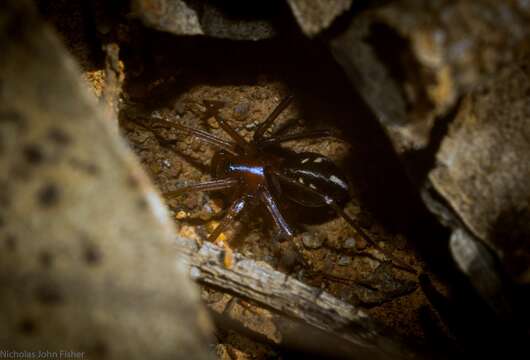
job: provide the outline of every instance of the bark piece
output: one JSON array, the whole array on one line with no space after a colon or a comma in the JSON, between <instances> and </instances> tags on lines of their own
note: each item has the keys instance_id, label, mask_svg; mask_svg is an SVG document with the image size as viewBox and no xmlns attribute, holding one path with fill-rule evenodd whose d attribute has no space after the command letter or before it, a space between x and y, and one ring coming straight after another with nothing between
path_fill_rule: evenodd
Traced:
<instances>
[{"instance_id":1,"label":"bark piece","mask_svg":"<svg viewBox=\"0 0 530 360\"><path fill-rule=\"evenodd\" d=\"M351 348L347 352L354 348L360 358L383 359L390 358L397 359L420 358L444 358L444 352L436 354L430 353L428 357L419 347L404 339L394 335L371 318L362 310L340 300L320 289L311 287L289 276L275 270L265 263L259 263L234 252L234 264L231 269L225 268L222 249L210 243L204 243L201 248L197 249L195 242L181 238L176 238L177 245L183 256L189 263L192 278L204 285L227 292L279 313L284 316L300 321L328 334L340 338L339 343L347 342ZM339 353L343 354L346 349L340 349Z\"/></svg>"}]
</instances>

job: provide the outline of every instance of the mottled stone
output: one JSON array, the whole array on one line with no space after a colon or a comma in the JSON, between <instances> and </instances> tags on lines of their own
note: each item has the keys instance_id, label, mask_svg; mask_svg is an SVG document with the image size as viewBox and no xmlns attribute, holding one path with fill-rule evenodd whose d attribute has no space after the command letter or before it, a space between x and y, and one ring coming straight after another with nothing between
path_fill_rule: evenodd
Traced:
<instances>
[{"instance_id":1,"label":"mottled stone","mask_svg":"<svg viewBox=\"0 0 530 360\"><path fill-rule=\"evenodd\" d=\"M436 119L448 115L453 109L459 98L471 88L513 61L520 49L530 38L530 8L517 1L507 2L494 0L478 1L459 1L445 0L430 2L419 0L391 1L386 5L364 12L353 19L348 29L331 41L331 47L335 56L390 136L398 153L424 148L429 142Z\"/></svg>"},{"instance_id":2,"label":"mottled stone","mask_svg":"<svg viewBox=\"0 0 530 360\"><path fill-rule=\"evenodd\" d=\"M347 266L351 264L352 262L352 260L350 256L340 256L338 260L337 261L337 265L342 266Z\"/></svg>"},{"instance_id":3,"label":"mottled stone","mask_svg":"<svg viewBox=\"0 0 530 360\"><path fill-rule=\"evenodd\" d=\"M261 40L275 36L277 32L270 18L264 17L257 11L248 6L244 2L235 4L227 4L208 2L202 2L186 0L133 0L133 7L135 15L142 19L145 24L155 29L172 33L178 35L204 35L235 40ZM257 8L270 5L265 3ZM235 12L230 6L238 8ZM271 11L261 11L266 13Z\"/></svg>"},{"instance_id":4,"label":"mottled stone","mask_svg":"<svg viewBox=\"0 0 530 360\"><path fill-rule=\"evenodd\" d=\"M500 317L507 318L510 314L510 307L508 299L505 293L505 288L502 281L502 276L498 270L495 257L483 242L477 239L462 229L455 229L451 235L450 242L450 247L451 253L456 263L462 272L467 275L475 288L482 297Z\"/></svg>"},{"instance_id":5,"label":"mottled stone","mask_svg":"<svg viewBox=\"0 0 530 360\"><path fill-rule=\"evenodd\" d=\"M356 247L356 242L355 238L351 237L351 238L346 239L343 244L343 247L346 249L355 249Z\"/></svg>"},{"instance_id":6,"label":"mottled stone","mask_svg":"<svg viewBox=\"0 0 530 360\"><path fill-rule=\"evenodd\" d=\"M146 24L156 29L180 35L203 35L204 33L199 20L199 16L195 9L190 6L183 0L136 0L132 2L134 11L137 16L141 17Z\"/></svg>"},{"instance_id":7,"label":"mottled stone","mask_svg":"<svg viewBox=\"0 0 530 360\"><path fill-rule=\"evenodd\" d=\"M500 71L498 75L465 98L436 156L436 166L428 175L434 189L454 211L475 236L496 250L509 274L516 280L526 283L530 282L530 181L530 90L530 69L528 58Z\"/></svg>"},{"instance_id":8,"label":"mottled stone","mask_svg":"<svg viewBox=\"0 0 530 360\"><path fill-rule=\"evenodd\" d=\"M0 4L0 91L0 138L5 140L0 157L1 211L0 234L0 349L12 351L49 351L74 350L91 359L208 358L210 323L201 305L198 289L191 281L172 242L174 231L165 207L134 157L106 119L104 113L83 82L77 66L57 38L39 18L30 1L8 0Z\"/></svg>"},{"instance_id":9,"label":"mottled stone","mask_svg":"<svg viewBox=\"0 0 530 360\"><path fill-rule=\"evenodd\" d=\"M306 248L311 249L316 249L321 248L324 242L324 237L320 236L317 234L309 232L306 232L301 235L302 239L302 242Z\"/></svg>"},{"instance_id":10,"label":"mottled stone","mask_svg":"<svg viewBox=\"0 0 530 360\"><path fill-rule=\"evenodd\" d=\"M288 0L288 3L298 23L305 34L309 36L313 36L319 33L323 30L329 27L335 18L340 15L351 7L352 0Z\"/></svg>"}]
</instances>

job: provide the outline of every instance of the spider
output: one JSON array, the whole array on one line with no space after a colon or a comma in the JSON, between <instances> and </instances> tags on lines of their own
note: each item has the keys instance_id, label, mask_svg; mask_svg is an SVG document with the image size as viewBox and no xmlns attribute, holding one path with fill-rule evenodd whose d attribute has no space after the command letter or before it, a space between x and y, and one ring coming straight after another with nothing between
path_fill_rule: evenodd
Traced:
<instances>
[{"instance_id":1,"label":"spider","mask_svg":"<svg viewBox=\"0 0 530 360\"><path fill-rule=\"evenodd\" d=\"M349 186L345 175L330 159L317 153L309 152L296 153L281 146L284 142L296 139L327 137L337 137L334 131L327 129L301 131L296 133L282 134L274 132L269 136L265 135L277 118L289 105L293 101L293 96L286 96L257 128L253 135L252 141L248 142L216 112L214 116L219 125L230 137L231 141L224 140L205 131L162 120L158 125L173 128L194 136L218 149L211 161L212 180L181 187L164 195L170 198L190 192L228 190L233 192L233 200L225 216L207 239L212 242L216 242L220 234L228 228L245 209L259 204L265 207L279 231L281 236L291 238L296 234L288 222L281 210L281 202L287 201L291 205L317 209L331 208L356 230L358 234L400 268L415 272L413 268L393 256L370 238L342 208L349 199ZM225 266L231 267L230 255L232 251L225 242L221 242L225 249Z\"/></svg>"}]
</instances>

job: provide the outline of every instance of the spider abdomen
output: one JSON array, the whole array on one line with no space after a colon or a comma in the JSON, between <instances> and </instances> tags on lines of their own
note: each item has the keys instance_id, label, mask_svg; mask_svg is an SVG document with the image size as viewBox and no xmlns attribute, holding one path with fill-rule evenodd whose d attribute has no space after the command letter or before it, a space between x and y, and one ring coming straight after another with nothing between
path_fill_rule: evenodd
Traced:
<instances>
[{"instance_id":1,"label":"spider abdomen","mask_svg":"<svg viewBox=\"0 0 530 360\"><path fill-rule=\"evenodd\" d=\"M343 205L349 198L349 186L346 177L337 165L328 158L320 154L308 152L300 153L286 161L282 167L282 173L292 179L303 185L321 193L327 194L336 202ZM309 207L322 207L327 205L322 198L288 184L282 184L283 193L291 200L301 205Z\"/></svg>"}]
</instances>

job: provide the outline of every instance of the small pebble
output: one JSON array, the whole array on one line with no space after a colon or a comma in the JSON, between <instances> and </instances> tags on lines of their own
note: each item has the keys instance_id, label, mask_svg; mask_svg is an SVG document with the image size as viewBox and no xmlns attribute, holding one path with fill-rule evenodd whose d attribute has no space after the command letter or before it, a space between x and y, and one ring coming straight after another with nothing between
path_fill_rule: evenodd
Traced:
<instances>
[{"instance_id":1,"label":"small pebble","mask_svg":"<svg viewBox=\"0 0 530 360\"><path fill-rule=\"evenodd\" d=\"M186 110L186 105L184 101L180 100L174 103L173 110L176 114L185 114Z\"/></svg>"},{"instance_id":2,"label":"small pebble","mask_svg":"<svg viewBox=\"0 0 530 360\"><path fill-rule=\"evenodd\" d=\"M282 255L279 262L282 269L288 270L292 270L294 266L298 263L298 254L296 251L290 250L292 251L285 251Z\"/></svg>"},{"instance_id":3,"label":"small pebble","mask_svg":"<svg viewBox=\"0 0 530 360\"><path fill-rule=\"evenodd\" d=\"M207 122L210 127L214 129L218 129L219 127L219 125L215 118L212 116L207 119Z\"/></svg>"},{"instance_id":4,"label":"small pebble","mask_svg":"<svg viewBox=\"0 0 530 360\"><path fill-rule=\"evenodd\" d=\"M356 242L356 249L359 250L364 250L368 245L367 241L362 237L359 237Z\"/></svg>"},{"instance_id":5,"label":"small pebble","mask_svg":"<svg viewBox=\"0 0 530 360\"><path fill-rule=\"evenodd\" d=\"M296 279L300 281L304 281L305 273L304 269L302 269L296 273Z\"/></svg>"},{"instance_id":6,"label":"small pebble","mask_svg":"<svg viewBox=\"0 0 530 360\"><path fill-rule=\"evenodd\" d=\"M162 119L163 117L160 111L159 111L156 110L151 113L151 117L157 119Z\"/></svg>"},{"instance_id":7,"label":"small pebble","mask_svg":"<svg viewBox=\"0 0 530 360\"><path fill-rule=\"evenodd\" d=\"M305 247L311 249L316 249L320 248L323 244L324 240L323 237L315 235L315 234L307 232L306 232L302 234L302 241Z\"/></svg>"},{"instance_id":8,"label":"small pebble","mask_svg":"<svg viewBox=\"0 0 530 360\"><path fill-rule=\"evenodd\" d=\"M192 280L196 280L200 278L201 276L201 271L196 267L191 267L190 272L190 276Z\"/></svg>"},{"instance_id":9,"label":"small pebble","mask_svg":"<svg viewBox=\"0 0 530 360\"><path fill-rule=\"evenodd\" d=\"M238 120L240 121L245 119L248 115L250 109L250 105L247 103L239 103L234 109L234 117Z\"/></svg>"},{"instance_id":10,"label":"small pebble","mask_svg":"<svg viewBox=\"0 0 530 360\"><path fill-rule=\"evenodd\" d=\"M190 145L191 150L193 150L195 152L199 152L201 150L202 144L198 141L193 143Z\"/></svg>"},{"instance_id":11,"label":"small pebble","mask_svg":"<svg viewBox=\"0 0 530 360\"><path fill-rule=\"evenodd\" d=\"M161 172L161 168L159 164L155 163L152 163L149 167L150 170L152 174L157 175Z\"/></svg>"},{"instance_id":12,"label":"small pebble","mask_svg":"<svg viewBox=\"0 0 530 360\"><path fill-rule=\"evenodd\" d=\"M343 248L348 249L355 249L356 245L356 239L352 237L347 239L346 239L343 245Z\"/></svg>"},{"instance_id":13,"label":"small pebble","mask_svg":"<svg viewBox=\"0 0 530 360\"><path fill-rule=\"evenodd\" d=\"M171 167L171 163L170 162L168 159L164 159L163 161L162 159L162 163L165 167L169 168Z\"/></svg>"},{"instance_id":14,"label":"small pebble","mask_svg":"<svg viewBox=\"0 0 530 360\"><path fill-rule=\"evenodd\" d=\"M179 220L186 218L188 216L186 212L181 210L182 211L177 212L177 214L175 216L176 219Z\"/></svg>"},{"instance_id":15,"label":"small pebble","mask_svg":"<svg viewBox=\"0 0 530 360\"><path fill-rule=\"evenodd\" d=\"M199 197L196 195L198 194L190 194L190 195L185 197L181 204L190 209L192 209L199 205Z\"/></svg>"},{"instance_id":16,"label":"small pebble","mask_svg":"<svg viewBox=\"0 0 530 360\"><path fill-rule=\"evenodd\" d=\"M351 257L347 256L340 256L337 262L338 265L341 266L346 266L350 264L351 264Z\"/></svg>"},{"instance_id":17,"label":"small pebble","mask_svg":"<svg viewBox=\"0 0 530 360\"><path fill-rule=\"evenodd\" d=\"M219 292L215 292L209 291L207 292L203 292L202 294L205 300L208 304L211 304L219 302L223 300L224 294ZM190 274L193 278L194 272L194 270L199 272L197 278L201 277L200 276L200 270L194 267L190 267Z\"/></svg>"}]
</instances>

